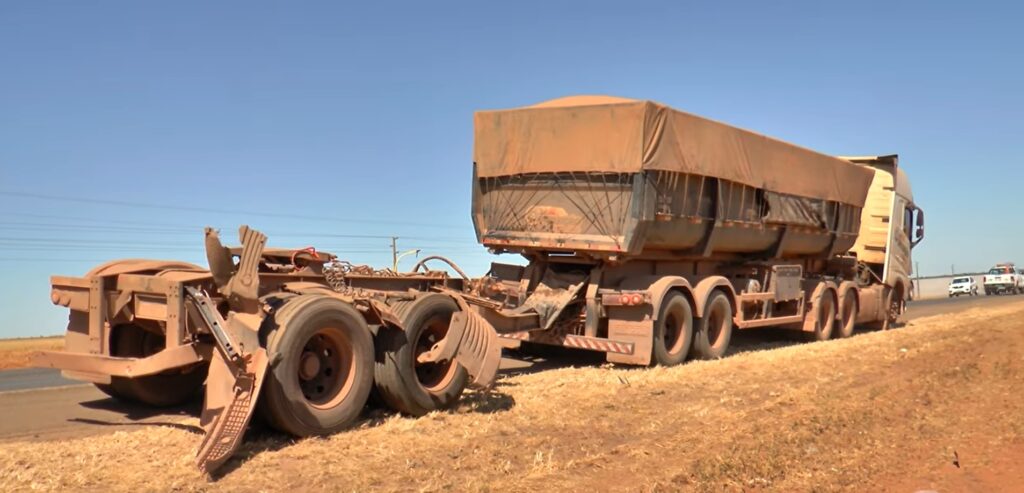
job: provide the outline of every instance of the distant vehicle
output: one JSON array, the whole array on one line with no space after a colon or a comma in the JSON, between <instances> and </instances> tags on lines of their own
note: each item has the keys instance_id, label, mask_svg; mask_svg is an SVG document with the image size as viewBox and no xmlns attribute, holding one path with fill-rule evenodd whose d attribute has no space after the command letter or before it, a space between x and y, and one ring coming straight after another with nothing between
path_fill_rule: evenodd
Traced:
<instances>
[{"instance_id":1,"label":"distant vehicle","mask_svg":"<svg viewBox=\"0 0 1024 493\"><path fill-rule=\"evenodd\" d=\"M963 294L974 296L978 295L978 285L976 281L973 277L959 277L953 279L950 283L948 288L949 292L949 297L959 296Z\"/></svg>"},{"instance_id":2,"label":"distant vehicle","mask_svg":"<svg viewBox=\"0 0 1024 493\"><path fill-rule=\"evenodd\" d=\"M1024 279L1013 263L1006 263L1002 264L998 264L987 272L983 280L985 295L1006 293L1013 294L1019 294L1024 292Z\"/></svg>"}]
</instances>

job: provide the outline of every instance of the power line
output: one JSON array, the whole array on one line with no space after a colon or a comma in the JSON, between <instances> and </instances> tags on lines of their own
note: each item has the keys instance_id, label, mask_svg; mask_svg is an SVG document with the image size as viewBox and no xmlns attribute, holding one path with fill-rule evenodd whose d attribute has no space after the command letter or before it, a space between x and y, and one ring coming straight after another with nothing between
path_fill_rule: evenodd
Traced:
<instances>
[{"instance_id":1,"label":"power line","mask_svg":"<svg viewBox=\"0 0 1024 493\"><path fill-rule=\"evenodd\" d=\"M3 231L65 232L71 230L78 232L105 233L136 233L189 236L198 236L202 233L199 227L147 227L108 225L76 224L62 223L36 223L12 221L0 222ZM309 232L305 233L295 232L280 232L268 231L267 235L272 238L278 237L285 238L299 237L304 238L340 238L363 239L391 239L391 235L329 233L321 232ZM454 240L449 236L443 237L421 236L399 236L411 240L458 244L476 244L475 240Z\"/></svg>"},{"instance_id":2,"label":"power line","mask_svg":"<svg viewBox=\"0 0 1024 493\"><path fill-rule=\"evenodd\" d=\"M388 224L414 226L424 226L451 229L463 228L459 226L443 224L432 224L415 221L399 221L383 219L356 219L314 215L305 215L286 213L229 209L221 209L202 207L158 204L95 198L59 196L4 190L0 190L0 195L42 200L126 207L210 213L217 214L236 214L287 219L292 219L369 224Z\"/></svg>"}]
</instances>

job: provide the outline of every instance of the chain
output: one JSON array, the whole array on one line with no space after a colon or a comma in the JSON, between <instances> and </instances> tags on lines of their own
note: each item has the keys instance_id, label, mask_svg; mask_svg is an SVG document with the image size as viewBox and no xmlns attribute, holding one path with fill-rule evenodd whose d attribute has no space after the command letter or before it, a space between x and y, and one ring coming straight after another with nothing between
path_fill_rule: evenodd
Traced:
<instances>
[{"instance_id":1,"label":"chain","mask_svg":"<svg viewBox=\"0 0 1024 493\"><path fill-rule=\"evenodd\" d=\"M399 275L390 269L375 269L368 265L359 265L343 260L334 260L324 265L323 270L324 277L328 285L334 290L340 292L347 292L351 291L351 287L347 279L348 275L357 275L387 277L395 277Z\"/></svg>"}]
</instances>

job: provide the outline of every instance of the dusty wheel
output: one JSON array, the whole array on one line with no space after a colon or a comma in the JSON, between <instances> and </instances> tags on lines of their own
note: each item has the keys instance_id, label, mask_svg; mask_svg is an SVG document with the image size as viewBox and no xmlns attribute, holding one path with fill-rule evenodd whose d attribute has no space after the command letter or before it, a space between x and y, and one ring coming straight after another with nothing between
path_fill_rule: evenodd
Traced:
<instances>
[{"instance_id":1,"label":"dusty wheel","mask_svg":"<svg viewBox=\"0 0 1024 493\"><path fill-rule=\"evenodd\" d=\"M166 407L182 404L198 397L198 391L205 380L208 367L204 365L197 365L186 369L177 369L154 375L134 378L112 377L110 385L96 384L97 388L115 398L128 401L134 401L157 407ZM112 330L110 340L110 352L113 356L141 358L155 354L165 347L165 335L149 331L138 325L132 324L116 325Z\"/></svg>"},{"instance_id":2,"label":"dusty wheel","mask_svg":"<svg viewBox=\"0 0 1024 493\"><path fill-rule=\"evenodd\" d=\"M448 408L457 402L468 381L468 374L462 366L452 360L435 363L417 363L417 356L426 352L446 335L453 314L458 310L458 306L450 297L440 294L429 294L414 301L396 303L393 307L395 313L403 322L404 330L388 326L382 326L375 337L377 346L375 372L376 387L381 398L389 407L406 414L419 416L438 409Z\"/></svg>"},{"instance_id":3,"label":"dusty wheel","mask_svg":"<svg viewBox=\"0 0 1024 493\"><path fill-rule=\"evenodd\" d=\"M886 309L883 320L872 322L866 325L873 330L890 330L896 322L901 312L902 301L895 290L887 288L883 298L883 305Z\"/></svg>"},{"instance_id":4,"label":"dusty wheel","mask_svg":"<svg viewBox=\"0 0 1024 493\"><path fill-rule=\"evenodd\" d=\"M836 308L835 295L833 289L826 289L818 300L814 307L815 311L816 320L813 332L806 333L809 340L816 341L825 341L831 338L836 318Z\"/></svg>"},{"instance_id":5,"label":"dusty wheel","mask_svg":"<svg viewBox=\"0 0 1024 493\"><path fill-rule=\"evenodd\" d=\"M306 436L332 433L347 427L357 419L367 401L372 385L373 344L369 329L359 312L342 300L320 295L303 295L289 299L265 321L267 353L271 364L260 401L261 413L272 427L297 436Z\"/></svg>"},{"instance_id":6,"label":"dusty wheel","mask_svg":"<svg viewBox=\"0 0 1024 493\"><path fill-rule=\"evenodd\" d=\"M696 359L717 359L724 356L728 348L733 328L733 313L727 295L720 291L715 291L705 304L702 317L697 321L691 353Z\"/></svg>"},{"instance_id":7,"label":"dusty wheel","mask_svg":"<svg viewBox=\"0 0 1024 493\"><path fill-rule=\"evenodd\" d=\"M836 338L846 338L851 336L855 330L858 307L857 299L853 289L849 289L844 293L840 302L838 316L839 325L836 329Z\"/></svg>"},{"instance_id":8,"label":"dusty wheel","mask_svg":"<svg viewBox=\"0 0 1024 493\"><path fill-rule=\"evenodd\" d=\"M693 337L693 323L692 310L686 297L678 291L670 291L662 301L657 321L654 328L652 354L652 362L661 366L672 366L683 362L689 354Z\"/></svg>"}]
</instances>

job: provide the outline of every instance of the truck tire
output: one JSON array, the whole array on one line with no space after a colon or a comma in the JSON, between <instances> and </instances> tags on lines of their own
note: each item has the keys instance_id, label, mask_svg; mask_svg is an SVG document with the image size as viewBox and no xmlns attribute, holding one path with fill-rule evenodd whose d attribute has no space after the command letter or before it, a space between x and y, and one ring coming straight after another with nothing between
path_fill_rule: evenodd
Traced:
<instances>
[{"instance_id":1,"label":"truck tire","mask_svg":"<svg viewBox=\"0 0 1024 493\"><path fill-rule=\"evenodd\" d=\"M415 300L395 303L392 307L396 315L402 320L404 329L385 325L381 326L375 339L377 348L374 369L376 388L381 398L389 407L402 413L414 416L420 416L436 410L448 408L457 403L468 382L468 372L454 360L438 363L417 363L417 356L430 350L433 345L445 336L453 314L459 310L458 305L448 296L432 292Z\"/></svg>"},{"instance_id":2,"label":"truck tire","mask_svg":"<svg viewBox=\"0 0 1024 493\"><path fill-rule=\"evenodd\" d=\"M689 302L683 294L677 291L669 291L662 301L658 318L655 324L652 351L652 362L660 366L671 366L679 364L685 361L690 351L693 338L693 321L692 310Z\"/></svg>"},{"instance_id":3,"label":"truck tire","mask_svg":"<svg viewBox=\"0 0 1024 493\"><path fill-rule=\"evenodd\" d=\"M727 295L720 291L714 291L705 304L702 316L696 323L696 328L691 352L694 358L707 360L720 358L724 356L728 348L733 328L733 313Z\"/></svg>"},{"instance_id":4,"label":"truck tire","mask_svg":"<svg viewBox=\"0 0 1024 493\"><path fill-rule=\"evenodd\" d=\"M843 295L839 305L838 320L839 324L836 330L835 338L846 338L852 336L855 330L857 313L859 308L856 295L854 289L849 289Z\"/></svg>"},{"instance_id":5,"label":"truck tire","mask_svg":"<svg viewBox=\"0 0 1024 493\"><path fill-rule=\"evenodd\" d=\"M836 317L836 308L835 295L833 289L825 289L813 307L816 319L813 331L805 333L808 339L812 341L826 341L830 339L835 325Z\"/></svg>"},{"instance_id":6,"label":"truck tire","mask_svg":"<svg viewBox=\"0 0 1024 493\"><path fill-rule=\"evenodd\" d=\"M185 403L197 398L207 374L208 366L203 364L184 369L169 370L158 374L133 378L111 376L111 384L95 384L98 389L117 399L132 402L137 402L156 407L169 407ZM165 347L165 336L152 331L148 331L137 324L122 324L114 327L111 332L110 342L110 354L117 357L143 358L157 353Z\"/></svg>"},{"instance_id":7,"label":"truck tire","mask_svg":"<svg viewBox=\"0 0 1024 493\"><path fill-rule=\"evenodd\" d=\"M892 314L894 304L897 294L894 289L886 288L883 297L883 307L885 307L885 311L883 315L883 320L870 322L871 323L866 324L869 329L885 331L891 329L898 319L898 316L893 317Z\"/></svg>"},{"instance_id":8,"label":"truck tire","mask_svg":"<svg viewBox=\"0 0 1024 493\"><path fill-rule=\"evenodd\" d=\"M300 437L333 433L351 425L358 417L366 404L372 386L373 370L373 344L370 332L361 314L348 303L325 295L302 295L288 299L264 321L267 351L270 365L259 404L262 416L276 429Z\"/></svg>"}]
</instances>

